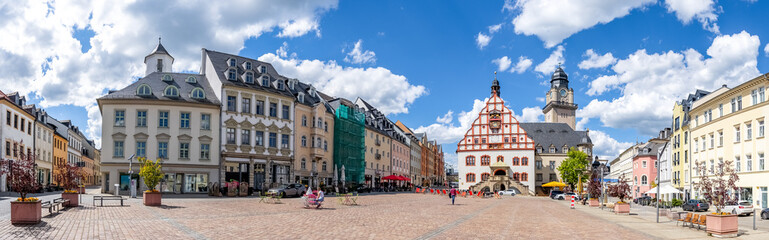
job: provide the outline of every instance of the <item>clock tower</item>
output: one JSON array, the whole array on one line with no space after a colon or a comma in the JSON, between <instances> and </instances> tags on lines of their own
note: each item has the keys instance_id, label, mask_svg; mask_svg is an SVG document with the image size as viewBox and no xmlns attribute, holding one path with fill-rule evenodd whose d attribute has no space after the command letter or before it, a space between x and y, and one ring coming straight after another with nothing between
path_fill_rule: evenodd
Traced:
<instances>
[{"instance_id":1,"label":"clock tower","mask_svg":"<svg viewBox=\"0 0 769 240\"><path fill-rule=\"evenodd\" d=\"M574 102L573 89L569 88L568 83L569 83L567 75L560 66L559 66L552 75L551 80L551 87L547 93L546 98L546 105L543 109L545 120L545 122L561 123L565 123L573 129L576 127L575 113L578 107Z\"/></svg>"}]
</instances>

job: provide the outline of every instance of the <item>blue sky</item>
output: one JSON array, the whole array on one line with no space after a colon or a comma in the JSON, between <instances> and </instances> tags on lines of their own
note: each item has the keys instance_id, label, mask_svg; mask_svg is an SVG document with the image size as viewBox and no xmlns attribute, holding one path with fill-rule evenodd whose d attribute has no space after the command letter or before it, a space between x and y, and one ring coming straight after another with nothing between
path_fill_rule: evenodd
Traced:
<instances>
[{"instance_id":1,"label":"blue sky","mask_svg":"<svg viewBox=\"0 0 769 240\"><path fill-rule=\"evenodd\" d=\"M143 1L102 6L85 1L80 7L73 6L34 4L19 6L28 18L10 16L0 23L0 29L12 34L0 40L0 55L23 62L21 69L9 61L0 62L3 92L22 91L35 103L45 106L49 113L59 119L71 119L95 139L100 135L100 120L94 99L108 90L124 87L143 73L142 58L155 46L157 35L162 35L164 46L178 59L173 68L178 71L196 71L200 61L200 47L229 52L273 63L283 75L312 83L325 92L348 98L362 97L385 110L393 121L399 120L442 141L448 161L455 162L456 141L466 131L469 117L478 110L478 101L488 97L495 70L502 88L502 96L521 121L541 121L542 98L549 87L549 75L559 61L569 75L576 102L582 109L577 113L579 130L590 128L597 153L603 157L613 157L632 142L645 140L668 124L673 102L698 88L710 90L725 83L731 86L767 72L769 30L760 18L769 8L767 1L692 1L688 4L673 0L603 1L316 1L306 4L263 2L244 7L243 13L225 14L223 18L200 19L197 14L220 9L226 13L230 6L197 7L186 4ZM270 4L275 13L266 14L260 4ZM29 38L28 33L35 29L47 33ZM28 26L11 20L18 19Z\"/></svg>"}]
</instances>

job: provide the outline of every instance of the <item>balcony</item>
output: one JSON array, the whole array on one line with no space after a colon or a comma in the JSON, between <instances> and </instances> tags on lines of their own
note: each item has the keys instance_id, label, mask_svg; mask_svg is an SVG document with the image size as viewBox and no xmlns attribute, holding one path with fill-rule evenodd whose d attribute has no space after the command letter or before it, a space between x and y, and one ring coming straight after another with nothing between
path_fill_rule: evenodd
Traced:
<instances>
[{"instance_id":1,"label":"balcony","mask_svg":"<svg viewBox=\"0 0 769 240\"><path fill-rule=\"evenodd\" d=\"M375 158L376 160L380 160L381 158L381 154L377 153L376 155L375 153Z\"/></svg>"},{"instance_id":2,"label":"balcony","mask_svg":"<svg viewBox=\"0 0 769 240\"><path fill-rule=\"evenodd\" d=\"M325 150L321 147L315 147L315 146L311 148L311 158L315 159L316 158L323 158L325 153Z\"/></svg>"},{"instance_id":3,"label":"balcony","mask_svg":"<svg viewBox=\"0 0 769 240\"><path fill-rule=\"evenodd\" d=\"M377 146L381 146L381 144L380 140L377 139L375 142L376 147Z\"/></svg>"},{"instance_id":4,"label":"balcony","mask_svg":"<svg viewBox=\"0 0 769 240\"><path fill-rule=\"evenodd\" d=\"M324 135L326 133L322 127L314 127L312 128L312 132L311 134L315 135L320 136Z\"/></svg>"}]
</instances>

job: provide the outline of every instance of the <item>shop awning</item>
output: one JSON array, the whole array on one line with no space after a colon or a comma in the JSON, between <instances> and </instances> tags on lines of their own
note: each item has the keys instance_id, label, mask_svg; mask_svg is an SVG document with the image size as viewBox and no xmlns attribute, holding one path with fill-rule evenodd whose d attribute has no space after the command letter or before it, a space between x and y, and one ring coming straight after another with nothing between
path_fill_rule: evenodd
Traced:
<instances>
[{"instance_id":1,"label":"shop awning","mask_svg":"<svg viewBox=\"0 0 769 240\"><path fill-rule=\"evenodd\" d=\"M565 187L566 185L566 184L561 182L553 181L554 182L550 182L542 185L542 187Z\"/></svg>"},{"instance_id":2,"label":"shop awning","mask_svg":"<svg viewBox=\"0 0 769 240\"><path fill-rule=\"evenodd\" d=\"M664 184L660 189L660 194L677 194L682 193L681 191L675 188L670 185ZM657 194L657 187L655 187L644 193L646 194Z\"/></svg>"},{"instance_id":3,"label":"shop awning","mask_svg":"<svg viewBox=\"0 0 769 240\"><path fill-rule=\"evenodd\" d=\"M400 180L399 177L400 176L392 175L388 175L390 176L386 176L381 179L385 180Z\"/></svg>"}]
</instances>

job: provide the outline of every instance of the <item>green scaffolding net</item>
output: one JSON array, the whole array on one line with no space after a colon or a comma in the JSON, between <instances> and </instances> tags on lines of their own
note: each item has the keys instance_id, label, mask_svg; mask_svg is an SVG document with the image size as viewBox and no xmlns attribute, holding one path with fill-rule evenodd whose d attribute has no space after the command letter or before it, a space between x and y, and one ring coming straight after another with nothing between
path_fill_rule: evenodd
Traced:
<instances>
[{"instance_id":1,"label":"green scaffolding net","mask_svg":"<svg viewBox=\"0 0 769 240\"><path fill-rule=\"evenodd\" d=\"M365 116L363 112L357 109L340 104L335 114L334 135L334 164L341 169L343 165L345 169L345 182L364 183L365 159Z\"/></svg>"}]
</instances>

